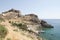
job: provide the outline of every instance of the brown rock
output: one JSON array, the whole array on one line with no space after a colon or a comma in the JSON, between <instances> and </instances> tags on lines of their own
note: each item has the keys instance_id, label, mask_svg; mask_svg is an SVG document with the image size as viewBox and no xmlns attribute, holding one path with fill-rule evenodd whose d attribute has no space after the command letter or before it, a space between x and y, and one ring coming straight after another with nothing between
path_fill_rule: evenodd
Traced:
<instances>
[{"instance_id":1,"label":"brown rock","mask_svg":"<svg viewBox=\"0 0 60 40\"><path fill-rule=\"evenodd\" d=\"M54 27L46 22L47 21L41 20L41 23L42 27L47 28L52 28Z\"/></svg>"},{"instance_id":2,"label":"brown rock","mask_svg":"<svg viewBox=\"0 0 60 40\"><path fill-rule=\"evenodd\" d=\"M2 15L3 17L8 19L20 17L21 15L19 10L12 9L5 12L2 12Z\"/></svg>"}]
</instances>

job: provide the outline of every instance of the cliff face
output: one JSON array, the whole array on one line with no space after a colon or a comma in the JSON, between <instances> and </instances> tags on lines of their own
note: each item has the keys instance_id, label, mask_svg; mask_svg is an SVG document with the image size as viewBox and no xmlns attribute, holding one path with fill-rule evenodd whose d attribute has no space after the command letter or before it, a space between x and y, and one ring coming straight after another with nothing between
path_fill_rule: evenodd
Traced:
<instances>
[{"instance_id":1,"label":"cliff face","mask_svg":"<svg viewBox=\"0 0 60 40\"><path fill-rule=\"evenodd\" d=\"M53 26L47 23L47 22L38 18L38 16L34 14L21 15L21 12L19 10L12 9L5 12L3 12L0 14L0 20L1 22L0 23L1 25L5 25L6 28L7 28L9 33L8 33L7 37L5 39L7 39L7 37L11 37L12 40L21 40L22 39L22 40L27 40L27 38L29 38L29 40L32 40L31 37L33 38L33 40L41 40L41 39L37 39L36 34L38 34L41 29L42 28L44 27L44 28L53 28ZM24 32L24 34L25 36L22 35L22 34L21 34L22 33L20 29L24 29L25 31L28 31L29 37L26 37L26 35L28 36L27 34L25 34L25 33L27 33L27 32ZM19 32L14 32L14 31L20 30ZM17 39L13 39L17 37L18 37ZM17 30L14 30L15 29L17 28ZM15 33L16 37L14 36ZM32 33L32 34L29 34L29 33ZM31 36L33 34L33 36ZM19 35L21 35L20 37ZM17 35L17 34L19 34ZM24 37L24 39L23 38ZM4 21L3 21L4 20ZM12 26L13 25L13 26ZM14 30L14 31L13 31ZM21 32L21 33L20 32ZM34 34L33 33L34 33ZM12 36L11 35L12 35ZM34 35L35 35L35 36ZM18 37L19 36L19 37ZM31 37L30 36L31 36ZM22 37L22 38L21 37ZM20 38L21 38L21 39Z\"/></svg>"},{"instance_id":2,"label":"cliff face","mask_svg":"<svg viewBox=\"0 0 60 40\"><path fill-rule=\"evenodd\" d=\"M54 27L46 22L46 21L39 19L37 15L33 14L28 14L23 16L22 14L21 16L21 12L18 10L12 9L5 12L2 12L1 16L0 15L0 19L2 16L2 18L12 20L10 19L14 19L13 22L14 20L17 21L18 19L18 21L22 22L22 23L27 25L29 29L30 28L32 31L36 32L36 30L40 30L42 27L47 28L52 28ZM17 19L17 20L16 20L16 19Z\"/></svg>"}]
</instances>

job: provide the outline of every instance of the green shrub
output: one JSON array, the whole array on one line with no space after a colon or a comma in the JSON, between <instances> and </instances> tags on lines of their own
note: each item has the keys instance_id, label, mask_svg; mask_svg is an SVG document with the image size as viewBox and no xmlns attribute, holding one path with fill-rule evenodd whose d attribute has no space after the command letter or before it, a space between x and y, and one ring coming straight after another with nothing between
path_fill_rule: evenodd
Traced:
<instances>
[{"instance_id":1,"label":"green shrub","mask_svg":"<svg viewBox=\"0 0 60 40\"><path fill-rule=\"evenodd\" d=\"M17 29L12 30L17 32L19 30Z\"/></svg>"},{"instance_id":2,"label":"green shrub","mask_svg":"<svg viewBox=\"0 0 60 40\"><path fill-rule=\"evenodd\" d=\"M5 37L7 33L7 29L2 25L0 25L0 38L4 38Z\"/></svg>"},{"instance_id":3,"label":"green shrub","mask_svg":"<svg viewBox=\"0 0 60 40\"><path fill-rule=\"evenodd\" d=\"M14 26L17 26L17 24L12 22L11 24Z\"/></svg>"},{"instance_id":4,"label":"green shrub","mask_svg":"<svg viewBox=\"0 0 60 40\"><path fill-rule=\"evenodd\" d=\"M11 40L11 38L7 38L7 40Z\"/></svg>"},{"instance_id":5,"label":"green shrub","mask_svg":"<svg viewBox=\"0 0 60 40\"><path fill-rule=\"evenodd\" d=\"M0 22L5 21L3 18L0 18Z\"/></svg>"},{"instance_id":6,"label":"green shrub","mask_svg":"<svg viewBox=\"0 0 60 40\"><path fill-rule=\"evenodd\" d=\"M16 26L20 29L27 30L27 26L25 24L19 23L12 23L13 26Z\"/></svg>"}]
</instances>

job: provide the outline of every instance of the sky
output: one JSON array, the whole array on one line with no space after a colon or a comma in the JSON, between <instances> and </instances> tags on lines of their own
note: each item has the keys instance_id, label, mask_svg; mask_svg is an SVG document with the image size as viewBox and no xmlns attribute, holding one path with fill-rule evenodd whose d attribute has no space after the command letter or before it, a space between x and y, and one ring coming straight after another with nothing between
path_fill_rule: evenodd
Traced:
<instances>
[{"instance_id":1,"label":"sky","mask_svg":"<svg viewBox=\"0 0 60 40\"><path fill-rule=\"evenodd\" d=\"M8 10L12 8L19 10L20 10L23 15L27 14L31 14L32 13L38 15L39 18L42 19L60 19L60 0L0 0L0 13L4 11Z\"/></svg>"}]
</instances>

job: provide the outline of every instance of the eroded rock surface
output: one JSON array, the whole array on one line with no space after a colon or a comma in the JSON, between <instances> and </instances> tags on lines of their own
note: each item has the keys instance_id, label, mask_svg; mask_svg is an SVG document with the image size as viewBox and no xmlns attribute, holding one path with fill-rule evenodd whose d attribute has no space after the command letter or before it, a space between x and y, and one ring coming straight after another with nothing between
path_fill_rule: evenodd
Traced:
<instances>
[{"instance_id":1,"label":"eroded rock surface","mask_svg":"<svg viewBox=\"0 0 60 40\"><path fill-rule=\"evenodd\" d=\"M5 19L3 20L7 21L5 20L17 23L21 23L26 25L28 28L26 28L30 31L34 31L32 32L38 33L41 29L42 27L47 28L53 28L53 26L49 24L45 21L41 19L39 19L37 15L33 14L21 15L21 12L19 10L11 9L5 12L2 12L0 15L0 19Z\"/></svg>"}]
</instances>

